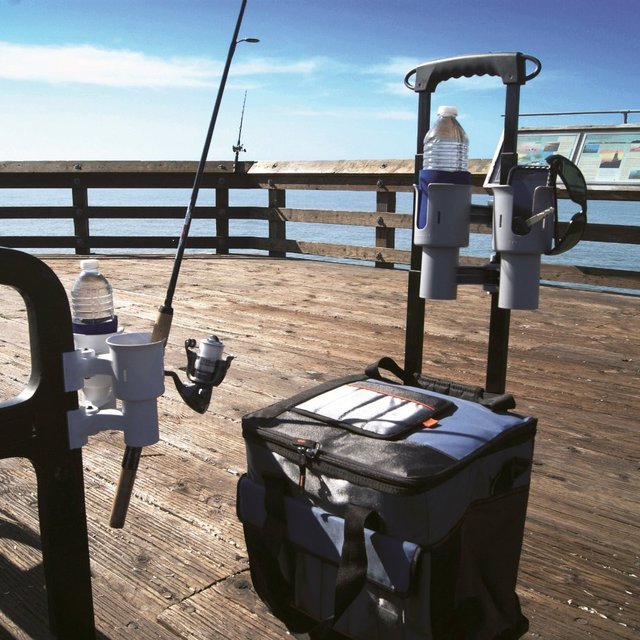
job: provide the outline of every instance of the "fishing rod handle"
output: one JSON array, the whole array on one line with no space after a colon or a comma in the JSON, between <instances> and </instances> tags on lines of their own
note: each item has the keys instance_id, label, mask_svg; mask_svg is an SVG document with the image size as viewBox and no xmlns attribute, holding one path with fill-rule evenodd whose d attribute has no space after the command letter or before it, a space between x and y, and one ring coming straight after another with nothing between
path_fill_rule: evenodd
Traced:
<instances>
[{"instance_id":1,"label":"fishing rod handle","mask_svg":"<svg viewBox=\"0 0 640 640\"><path fill-rule=\"evenodd\" d=\"M154 325L152 331L150 342L153 343L162 340L166 343L171 329L173 314L173 309L165 304L162 304L158 309L158 314Z\"/></svg>"},{"instance_id":2,"label":"fishing rod handle","mask_svg":"<svg viewBox=\"0 0 640 640\"><path fill-rule=\"evenodd\" d=\"M123 458L121 472L110 518L109 526L113 528L123 528L135 482L138 467L142 449L141 447L133 447L127 446Z\"/></svg>"}]
</instances>

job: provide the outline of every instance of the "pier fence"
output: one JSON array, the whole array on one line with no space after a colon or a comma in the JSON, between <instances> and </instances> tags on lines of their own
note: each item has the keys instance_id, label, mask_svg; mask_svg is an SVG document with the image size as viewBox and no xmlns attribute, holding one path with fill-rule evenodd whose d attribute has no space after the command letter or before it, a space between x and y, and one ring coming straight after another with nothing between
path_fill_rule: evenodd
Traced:
<instances>
[{"instance_id":1,"label":"pier fence","mask_svg":"<svg viewBox=\"0 0 640 640\"><path fill-rule=\"evenodd\" d=\"M396 230L412 228L412 213L397 211L397 194L413 190L414 164L412 160L288 161L234 162L212 161L207 163L201 190L214 190L214 198L209 201L202 194L192 219L211 221L210 234L189 236L186 248L210 251L223 255L239 252L256 252L278 257L302 255L342 261L366 261L380 268L407 268L411 252L398 246ZM96 205L91 203L91 190L99 189L192 189L197 164L193 162L96 161L86 162L49 161L0 162L0 220L32 220L35 234L25 235L0 234L0 245L43 252L65 250L81 255L102 252L166 251L176 248L178 238L165 235L97 235L91 232L91 222L97 220L163 220L184 218L185 206ZM542 280L640 290L640 272L581 265L542 264ZM339 233L327 232L327 237L336 236L337 242L322 242L291 237L287 223L307 223L366 227L372 230L368 246L339 243ZM71 205L27 206L7 204L2 197L3 189L55 189L71 191ZM583 240L598 243L640 244L640 225L589 224ZM332 190L333 209L294 208L287 205L287 194L293 190ZM640 201L640 190L633 186L589 186L589 200ZM356 211L345 209L341 197L354 191L375 193L375 211ZM229 206L231 190L266 190L265 206ZM488 234L491 230L491 206L484 204L473 204L471 233ZM231 235L231 220L267 221L267 231L263 236ZM483 186L490 160L470 160L475 195L489 195ZM73 235L43 235L38 223L44 220L72 220ZM488 257L464 256L463 264L483 264Z\"/></svg>"}]
</instances>

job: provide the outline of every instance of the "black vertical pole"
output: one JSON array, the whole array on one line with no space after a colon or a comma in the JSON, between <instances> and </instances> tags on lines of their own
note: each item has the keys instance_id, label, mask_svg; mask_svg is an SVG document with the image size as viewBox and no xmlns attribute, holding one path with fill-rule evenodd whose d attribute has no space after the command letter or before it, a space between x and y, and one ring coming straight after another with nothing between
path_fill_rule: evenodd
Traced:
<instances>
[{"instance_id":1,"label":"black vertical pole","mask_svg":"<svg viewBox=\"0 0 640 640\"><path fill-rule=\"evenodd\" d=\"M510 323L510 310L499 308L498 303L498 290L491 291L491 302L488 345L486 380L486 390L493 393L504 393L506 384ZM509 170L517 164L517 140L519 107L520 85L516 84L508 84L506 88L505 118L503 144L500 167L500 184L506 184ZM497 255L496 260L499 264L500 259Z\"/></svg>"},{"instance_id":2,"label":"black vertical pole","mask_svg":"<svg viewBox=\"0 0 640 640\"><path fill-rule=\"evenodd\" d=\"M420 275L422 256L422 249L414 243L415 222L412 228L412 236L410 266L408 277L406 327L405 332L405 371L410 374L414 373L419 374L422 370L424 335L425 300L420 297ZM431 105L431 92L422 90L419 94L419 106L415 164L414 184L419 184L419 173L422 168L422 147L424 138L429 128L429 124ZM414 209L416 204L417 195L414 195Z\"/></svg>"}]
</instances>

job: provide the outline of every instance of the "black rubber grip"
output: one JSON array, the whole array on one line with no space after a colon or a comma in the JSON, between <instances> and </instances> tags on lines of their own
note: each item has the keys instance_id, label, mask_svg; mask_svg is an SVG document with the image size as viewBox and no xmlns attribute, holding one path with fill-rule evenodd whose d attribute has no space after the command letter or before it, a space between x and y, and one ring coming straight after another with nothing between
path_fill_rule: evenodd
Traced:
<instances>
[{"instance_id":1,"label":"black rubber grip","mask_svg":"<svg viewBox=\"0 0 640 640\"><path fill-rule=\"evenodd\" d=\"M501 78L504 84L516 84L521 85L538 75L542 66L538 58L518 52L512 53L494 53L467 55L428 62L410 71L405 78L405 86L417 92L427 91L433 92L439 83L452 78L469 77L486 75L497 76ZM527 75L526 65L528 61L533 63L535 67L533 71ZM415 84L411 85L409 80L415 73Z\"/></svg>"}]
</instances>

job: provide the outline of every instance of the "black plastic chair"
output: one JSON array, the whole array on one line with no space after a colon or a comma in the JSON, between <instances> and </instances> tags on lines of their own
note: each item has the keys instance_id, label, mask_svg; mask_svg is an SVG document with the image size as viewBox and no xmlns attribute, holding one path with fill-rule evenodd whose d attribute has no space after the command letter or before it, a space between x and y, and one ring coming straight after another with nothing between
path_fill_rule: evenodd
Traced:
<instances>
[{"instance_id":1,"label":"black plastic chair","mask_svg":"<svg viewBox=\"0 0 640 640\"><path fill-rule=\"evenodd\" d=\"M32 463L36 473L38 506L44 575L47 592L50 630L61 638L94 639L95 635L81 450L69 450L67 431L67 411L78 408L77 393L64 391L62 354L74 350L69 304L63 287L53 271L40 260L28 254L7 248L0 248L0 283L15 288L24 300L28 316L32 369L27 386L19 395L0 404L0 458L25 457Z\"/></svg>"}]
</instances>

